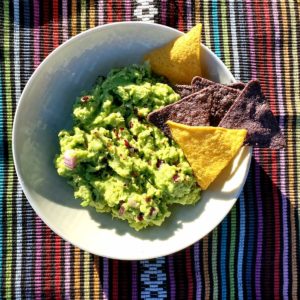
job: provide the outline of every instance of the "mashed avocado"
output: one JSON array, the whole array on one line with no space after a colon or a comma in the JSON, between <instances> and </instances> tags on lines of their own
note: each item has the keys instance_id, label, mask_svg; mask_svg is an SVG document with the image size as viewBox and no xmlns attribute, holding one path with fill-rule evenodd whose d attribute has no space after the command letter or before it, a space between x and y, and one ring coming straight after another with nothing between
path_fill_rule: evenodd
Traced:
<instances>
[{"instance_id":1,"label":"mashed avocado","mask_svg":"<svg viewBox=\"0 0 300 300\"><path fill-rule=\"evenodd\" d=\"M76 101L73 112L74 126L71 131L63 130L59 133L60 148L61 152L55 159L55 164L59 175L63 176L68 178L75 191L75 197L82 200L81 205L94 207L97 211L111 213L113 217L128 221L129 225L137 230L154 225L160 226L166 217L170 216L169 208L171 204L195 204L200 198L200 190L193 175L192 170L179 147L156 127L148 123L146 119L149 112L176 101L180 98L162 79L152 74L148 65L133 65L125 68L112 70L105 79L100 77L91 90L83 93Z\"/></svg>"}]
</instances>

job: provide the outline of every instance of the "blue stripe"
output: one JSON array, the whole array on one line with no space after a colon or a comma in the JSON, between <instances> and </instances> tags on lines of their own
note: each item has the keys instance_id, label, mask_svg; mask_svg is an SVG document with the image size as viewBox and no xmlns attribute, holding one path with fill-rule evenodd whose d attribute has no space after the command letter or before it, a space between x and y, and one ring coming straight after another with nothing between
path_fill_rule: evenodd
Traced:
<instances>
[{"instance_id":1,"label":"blue stripe","mask_svg":"<svg viewBox=\"0 0 300 300\"><path fill-rule=\"evenodd\" d=\"M32 278L34 278L34 264L33 257L34 259L33 250L34 241L35 215L27 200L25 209L26 213L26 227L24 231L25 235L24 242L26 241L25 246L25 252L23 255L23 261L25 272L25 286L29 287L33 287ZM23 48L24 74L27 81L32 71L30 66L31 62L30 55L33 52L30 48L31 43L27 41L31 41L30 34L30 0L24 0L24 9L23 13L24 17L24 23L23 32L24 38L27 42L23 44ZM26 291L26 299L32 299L34 295L33 292L34 292L32 288L28 288Z\"/></svg>"},{"instance_id":2,"label":"blue stripe","mask_svg":"<svg viewBox=\"0 0 300 300\"><path fill-rule=\"evenodd\" d=\"M212 0L212 17L213 29L213 33L215 48L215 53L220 59L221 55L220 38L219 32L219 28L218 11L218 1L216 0Z\"/></svg>"},{"instance_id":3,"label":"blue stripe","mask_svg":"<svg viewBox=\"0 0 300 300\"><path fill-rule=\"evenodd\" d=\"M238 299L242 300L243 298L244 300L243 287L243 261L244 253L245 233L245 205L244 192L242 192L239 199L240 211L240 229L238 247L237 269L237 279L238 285L237 283L238 295Z\"/></svg>"},{"instance_id":4,"label":"blue stripe","mask_svg":"<svg viewBox=\"0 0 300 300\"><path fill-rule=\"evenodd\" d=\"M221 298L226 300L227 296L227 288L228 290L227 283L227 246L228 224L228 217L226 217L221 225L221 231L220 254L220 258L219 262L220 266L221 291ZM219 31L218 8L218 0L212 0L212 24L213 30L214 48L215 54L220 58L221 58L220 35Z\"/></svg>"},{"instance_id":5,"label":"blue stripe","mask_svg":"<svg viewBox=\"0 0 300 300\"><path fill-rule=\"evenodd\" d=\"M165 267L166 261L164 256L155 260L147 261L141 261L140 276L141 286L141 299L167 299L167 292L166 288L167 284L167 279L165 271Z\"/></svg>"},{"instance_id":6,"label":"blue stripe","mask_svg":"<svg viewBox=\"0 0 300 300\"><path fill-rule=\"evenodd\" d=\"M227 253L227 246L228 226L228 218L230 217L226 217L222 223L221 226L221 235L220 254L220 267L221 287L221 298L223 299L227 299L227 288L228 290L227 283L227 271L228 273L227 266L227 260L228 262Z\"/></svg>"},{"instance_id":7,"label":"blue stripe","mask_svg":"<svg viewBox=\"0 0 300 300\"><path fill-rule=\"evenodd\" d=\"M246 256L247 259L245 263L246 264L245 269L245 275L246 297L248 299L252 299L252 289L253 291L252 285L253 281L252 278L253 270L252 272L253 265L254 243L254 237L256 233L255 226L256 221L255 212L256 211L254 203L255 199L254 199L252 190L253 184L253 176L252 172L249 172L246 184L246 192L247 194L246 203L248 203L246 210L248 215L247 222L247 234L248 232L247 240L247 244L248 244Z\"/></svg>"}]
</instances>

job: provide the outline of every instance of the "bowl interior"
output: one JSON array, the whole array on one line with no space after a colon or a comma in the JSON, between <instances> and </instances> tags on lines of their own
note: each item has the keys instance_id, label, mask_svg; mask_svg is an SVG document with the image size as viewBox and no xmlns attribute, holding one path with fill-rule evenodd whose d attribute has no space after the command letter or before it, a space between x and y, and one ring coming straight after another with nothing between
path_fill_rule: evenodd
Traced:
<instances>
[{"instance_id":1,"label":"bowl interior","mask_svg":"<svg viewBox=\"0 0 300 300\"><path fill-rule=\"evenodd\" d=\"M82 90L90 88L98 75L106 75L111 68L119 67L141 62L142 57L148 50L160 46L183 33L164 26L144 23L127 22L102 26L83 33L70 40L58 48L40 65L26 85L19 103L14 121L13 142L14 159L18 176L27 197L35 211L50 228L62 237L77 246L94 254L119 259L142 259L156 257L175 252L195 242L207 234L225 217L235 202L247 176L251 154L248 148L243 148L232 163L209 189L202 194L202 200L194 207L174 207L172 215L161 228L149 228L138 233L130 229L127 223L112 219L110 215L98 214L91 208L81 208L79 200L74 199L72 190L64 179L57 175L53 162L54 156L59 151L57 134L61 129L70 127L72 123L71 114L75 98ZM233 82L234 78L218 58L204 46L202 46L202 68L206 77L216 82L227 83Z\"/></svg>"}]
</instances>

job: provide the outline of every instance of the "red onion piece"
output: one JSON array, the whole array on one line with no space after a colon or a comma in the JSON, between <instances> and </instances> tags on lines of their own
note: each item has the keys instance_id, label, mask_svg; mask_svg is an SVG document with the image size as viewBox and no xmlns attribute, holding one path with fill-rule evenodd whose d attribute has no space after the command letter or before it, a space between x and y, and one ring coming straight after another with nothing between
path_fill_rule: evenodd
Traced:
<instances>
[{"instance_id":1,"label":"red onion piece","mask_svg":"<svg viewBox=\"0 0 300 300\"><path fill-rule=\"evenodd\" d=\"M75 156L71 154L75 153L71 150L67 150L66 152L65 150L64 157L64 162L65 166L71 169L74 169L75 168L77 164L76 159L76 157L73 157Z\"/></svg>"}]
</instances>

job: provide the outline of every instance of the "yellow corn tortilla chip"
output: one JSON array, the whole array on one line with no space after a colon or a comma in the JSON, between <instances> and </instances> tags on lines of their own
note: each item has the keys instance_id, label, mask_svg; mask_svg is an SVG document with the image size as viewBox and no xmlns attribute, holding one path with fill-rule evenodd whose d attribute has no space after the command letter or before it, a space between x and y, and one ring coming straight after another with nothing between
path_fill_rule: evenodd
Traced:
<instances>
[{"instance_id":1,"label":"yellow corn tortilla chip","mask_svg":"<svg viewBox=\"0 0 300 300\"><path fill-rule=\"evenodd\" d=\"M248 130L242 129L228 129L217 127L207 127L189 126L169 121L166 123L169 125L173 138L181 148L192 168L197 181L202 190L206 190L211 183L215 180L220 173L229 163L236 154L243 144Z\"/></svg>"},{"instance_id":2,"label":"yellow corn tortilla chip","mask_svg":"<svg viewBox=\"0 0 300 300\"><path fill-rule=\"evenodd\" d=\"M153 71L158 74L164 76L169 79L170 82L180 84L190 84L193 77L201 74L200 61L201 34L202 24L199 24L194 27L186 34L172 41L160 48L154 50L144 56L144 59L149 61Z\"/></svg>"}]
</instances>

